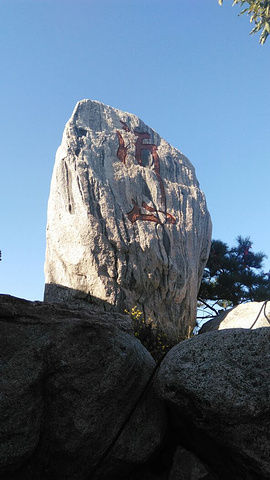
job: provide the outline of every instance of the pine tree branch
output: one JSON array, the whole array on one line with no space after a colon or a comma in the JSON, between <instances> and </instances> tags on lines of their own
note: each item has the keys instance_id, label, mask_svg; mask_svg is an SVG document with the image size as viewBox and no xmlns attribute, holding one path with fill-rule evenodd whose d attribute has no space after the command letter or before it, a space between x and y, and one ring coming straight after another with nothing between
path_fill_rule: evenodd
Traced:
<instances>
[{"instance_id":1,"label":"pine tree branch","mask_svg":"<svg viewBox=\"0 0 270 480\"><path fill-rule=\"evenodd\" d=\"M199 301L205 305L206 307L215 312L215 315L218 315L218 311L214 308L206 303L204 300L199 297L198 296L198 301Z\"/></svg>"}]
</instances>

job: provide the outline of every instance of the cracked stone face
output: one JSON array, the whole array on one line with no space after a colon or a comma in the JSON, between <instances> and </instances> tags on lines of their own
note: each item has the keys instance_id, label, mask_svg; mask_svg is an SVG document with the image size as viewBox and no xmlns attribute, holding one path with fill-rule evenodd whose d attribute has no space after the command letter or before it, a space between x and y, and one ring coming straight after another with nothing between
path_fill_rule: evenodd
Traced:
<instances>
[{"instance_id":1,"label":"cracked stone face","mask_svg":"<svg viewBox=\"0 0 270 480\"><path fill-rule=\"evenodd\" d=\"M211 222L204 195L200 189L193 167L187 158L134 115L116 109L96 101L84 100L77 104L73 113L65 128L62 143L57 152L52 179L48 208L47 239L45 270L45 301L64 301L91 302L102 306L107 310L123 311L136 305L145 315L162 322L167 331L174 334L185 335L195 322L197 293L209 250L211 237Z\"/></svg>"}]
</instances>

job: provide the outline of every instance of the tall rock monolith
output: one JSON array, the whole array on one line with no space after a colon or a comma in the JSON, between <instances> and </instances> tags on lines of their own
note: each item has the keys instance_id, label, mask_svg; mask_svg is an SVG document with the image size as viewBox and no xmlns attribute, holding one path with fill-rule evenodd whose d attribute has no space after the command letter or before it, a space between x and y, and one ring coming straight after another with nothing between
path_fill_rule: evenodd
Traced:
<instances>
[{"instance_id":1,"label":"tall rock monolith","mask_svg":"<svg viewBox=\"0 0 270 480\"><path fill-rule=\"evenodd\" d=\"M186 335L195 323L197 293L209 251L211 235L211 222L204 195L200 189L193 166L183 154L168 143L136 116L116 109L96 101L84 100L79 102L65 128L61 145L57 151L48 205L47 240L45 270L45 301L71 301L96 303L108 310L123 311L136 306L156 321L161 321L167 331L174 335Z\"/></svg>"}]
</instances>

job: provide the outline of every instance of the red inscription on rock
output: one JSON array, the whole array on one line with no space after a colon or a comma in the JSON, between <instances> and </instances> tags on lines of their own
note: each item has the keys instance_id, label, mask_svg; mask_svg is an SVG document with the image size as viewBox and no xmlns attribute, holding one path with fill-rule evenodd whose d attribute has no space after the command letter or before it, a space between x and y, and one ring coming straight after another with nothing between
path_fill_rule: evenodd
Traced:
<instances>
[{"instance_id":1,"label":"red inscription on rock","mask_svg":"<svg viewBox=\"0 0 270 480\"><path fill-rule=\"evenodd\" d=\"M127 124L121 121L123 130L128 133L132 132L137 138L135 144L135 159L140 166L143 166L143 151L149 151L153 160L154 170L159 184L161 195L161 203L163 206L163 210L157 210L143 202L142 203L141 208L133 198L132 200L133 208L127 215L130 221L134 223L138 220L153 222L159 224L164 223L173 224L177 223L175 217L167 212L166 201L166 197L164 185L160 172L160 159L158 153L158 149L157 145L150 143L144 141L150 139L150 134L146 132L131 131ZM117 133L119 145L117 152L118 159L126 166L126 159L130 143L126 146L123 138L118 129L116 133ZM165 215L165 222L161 222L158 213ZM142 209L151 212L150 214L143 213Z\"/></svg>"}]
</instances>

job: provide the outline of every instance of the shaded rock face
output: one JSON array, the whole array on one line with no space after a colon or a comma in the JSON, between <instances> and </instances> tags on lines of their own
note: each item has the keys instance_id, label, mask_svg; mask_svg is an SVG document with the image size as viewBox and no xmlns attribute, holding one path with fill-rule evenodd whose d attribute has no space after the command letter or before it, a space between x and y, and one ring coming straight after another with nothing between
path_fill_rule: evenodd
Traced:
<instances>
[{"instance_id":1,"label":"shaded rock face","mask_svg":"<svg viewBox=\"0 0 270 480\"><path fill-rule=\"evenodd\" d=\"M174 445L173 450L169 447L173 446L167 444L160 453L158 457L149 465L143 467L134 473L129 475L125 480L203 480L218 480L218 476L212 476L211 472L208 469L193 452L187 450L179 445Z\"/></svg>"},{"instance_id":2,"label":"shaded rock face","mask_svg":"<svg viewBox=\"0 0 270 480\"><path fill-rule=\"evenodd\" d=\"M269 348L270 328L261 328L254 330L236 329L210 333L182 342L170 351L162 364L158 376L158 381L162 399L166 401L172 416L172 422L177 429L184 445L188 446L213 468L221 479L270 479L270 407L269 403L270 383L270 355Z\"/></svg>"},{"instance_id":3,"label":"shaded rock face","mask_svg":"<svg viewBox=\"0 0 270 480\"><path fill-rule=\"evenodd\" d=\"M91 100L84 100L78 103L65 129L62 142L57 152L48 206L47 241L45 272L45 301L88 300L121 312L136 306L149 316L164 323L175 333L186 335L195 322L197 292L210 247L211 223L204 196L199 187L193 167L186 157L170 145L136 116Z\"/></svg>"},{"instance_id":4,"label":"shaded rock face","mask_svg":"<svg viewBox=\"0 0 270 480\"><path fill-rule=\"evenodd\" d=\"M209 480L213 478L205 467L194 454L188 451L182 447L178 446L175 453L172 468L170 472L168 480L202 480L200 479Z\"/></svg>"},{"instance_id":5,"label":"shaded rock face","mask_svg":"<svg viewBox=\"0 0 270 480\"><path fill-rule=\"evenodd\" d=\"M199 333L200 334L212 331L234 328L250 328L254 329L264 327L270 327L270 301L266 302L250 302L241 304L229 310L224 312L205 323L200 330Z\"/></svg>"},{"instance_id":6,"label":"shaded rock face","mask_svg":"<svg viewBox=\"0 0 270 480\"><path fill-rule=\"evenodd\" d=\"M131 326L127 317L117 314L73 308L66 305L53 305L27 301L0 294L0 347L1 385L0 410L0 478L4 480L89 480L90 473L116 434L143 388L155 364L150 355L131 333ZM166 426L166 413L152 386L147 392L113 449L93 478L98 479L123 478L130 470L147 461L159 446Z\"/></svg>"}]
</instances>

